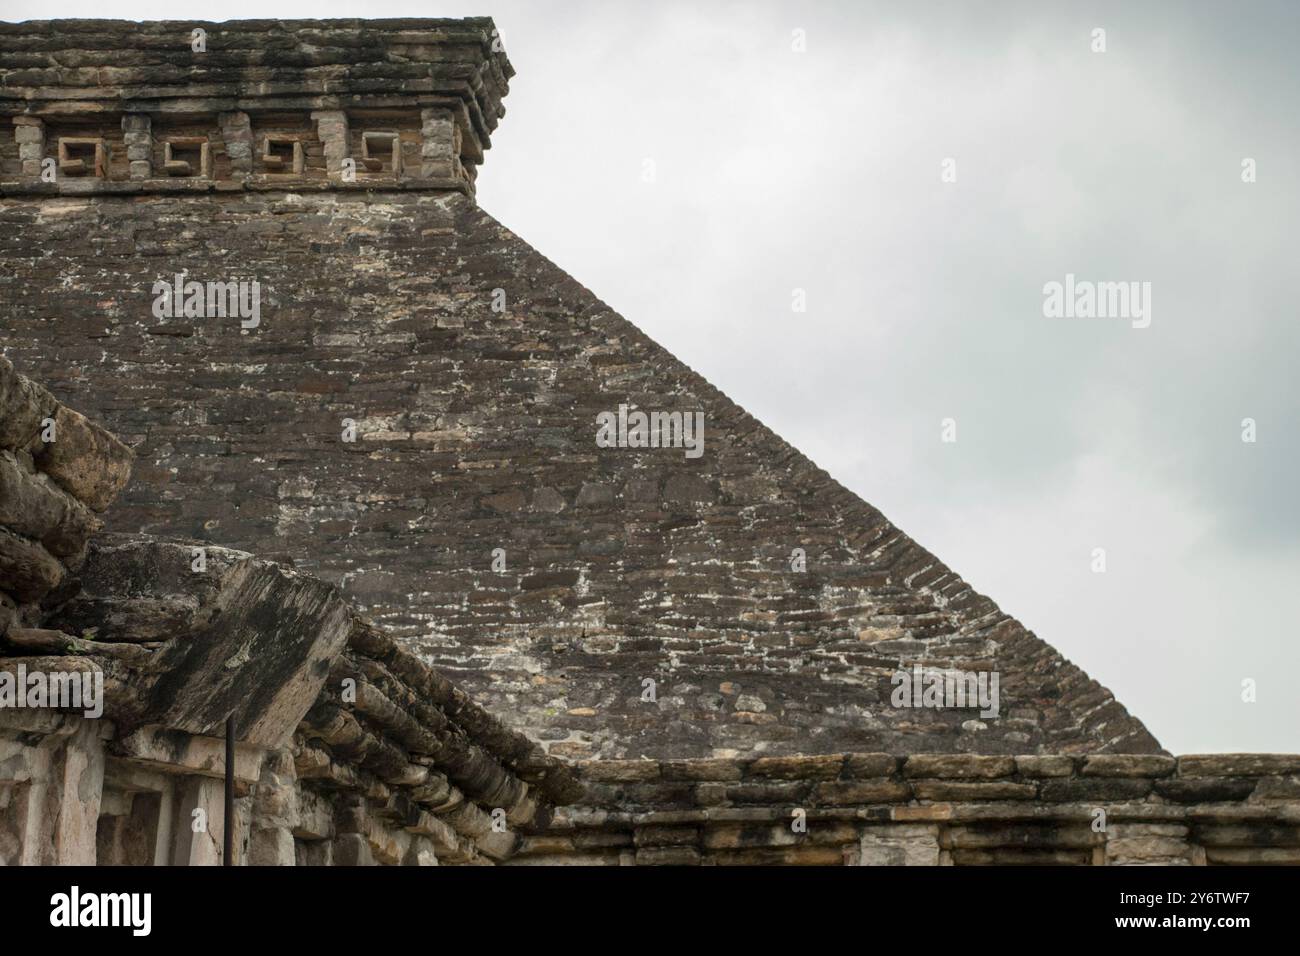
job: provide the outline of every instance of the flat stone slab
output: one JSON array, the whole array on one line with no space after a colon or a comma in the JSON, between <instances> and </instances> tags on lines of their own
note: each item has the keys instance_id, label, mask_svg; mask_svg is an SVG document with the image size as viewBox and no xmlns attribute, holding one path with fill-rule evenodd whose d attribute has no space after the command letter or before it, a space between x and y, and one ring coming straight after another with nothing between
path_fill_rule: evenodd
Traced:
<instances>
[{"instance_id":1,"label":"flat stone slab","mask_svg":"<svg viewBox=\"0 0 1300 956\"><path fill-rule=\"evenodd\" d=\"M1253 776L1300 773L1300 754L1258 754L1244 753L1237 754L1186 755L1178 758L1178 774L1182 777L1211 776Z\"/></svg>"}]
</instances>

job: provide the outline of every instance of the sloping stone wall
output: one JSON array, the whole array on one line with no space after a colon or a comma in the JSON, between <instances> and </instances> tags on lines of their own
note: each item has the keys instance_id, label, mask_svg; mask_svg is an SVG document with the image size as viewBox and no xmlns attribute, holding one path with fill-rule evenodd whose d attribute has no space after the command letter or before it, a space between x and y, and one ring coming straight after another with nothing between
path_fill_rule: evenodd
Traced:
<instances>
[{"instance_id":1,"label":"sloping stone wall","mask_svg":"<svg viewBox=\"0 0 1300 956\"><path fill-rule=\"evenodd\" d=\"M85 500L102 509L125 477L130 455L112 436L59 405L5 361L0 368L13 469L3 473L1 507L11 530L76 558L63 583L13 612L0 635L0 680L32 673L102 676L105 688L98 714L58 700L28 707L0 697L0 864L216 865L225 861L225 743L216 736L229 715L236 724L232 863L265 865L600 864L852 864L867 865L1300 863L1300 757L1280 755L894 755L874 753L669 760L596 760L574 771L504 724L384 630L360 618L324 583L229 549L129 535L85 542L94 523L67 503ZM37 414L75 437L58 452L58 428L38 442L28 434ZM0 568L0 587L19 594L13 570ZM59 498L38 462L76 497Z\"/></svg>"},{"instance_id":2,"label":"sloping stone wall","mask_svg":"<svg viewBox=\"0 0 1300 956\"><path fill-rule=\"evenodd\" d=\"M547 827L534 829L513 863L568 865L978 865L1001 864L1100 865L1164 864L1168 865L1300 864L1300 756L1256 754L1199 755L1176 758L1161 755L1025 756L921 755L903 757L874 753L741 760L593 761L578 768L588 790L579 804L561 809Z\"/></svg>"},{"instance_id":3,"label":"sloping stone wall","mask_svg":"<svg viewBox=\"0 0 1300 956\"><path fill-rule=\"evenodd\" d=\"M960 752L1160 752L1159 743L1108 691L972 589L960 577L476 206L471 185L513 74L490 19L123 24L93 21L0 25L0 150L0 302L8 321L5 349L115 429L139 453L138 481L111 519L114 529L209 541L285 561L332 582L427 659L560 757L681 757L861 750ZM904 710L890 706L891 676L911 666L999 675L1001 706L996 719L966 710ZM258 321L155 312L156 287L181 282L258 281L262 299ZM596 419L623 409L702 421L702 447L601 447ZM206 52L191 49L191 30L206 30Z\"/></svg>"},{"instance_id":4,"label":"sloping stone wall","mask_svg":"<svg viewBox=\"0 0 1300 956\"><path fill-rule=\"evenodd\" d=\"M16 259L0 290L11 320L7 349L104 420L138 452L137 480L109 519L113 528L220 543L286 562L332 582L480 700L560 756L691 756L855 750L975 751L1159 751L1155 740L1111 695L868 507L460 194L263 194L238 197L2 199L0 214L20 247L49 253ZM1002 706L995 721L968 711L900 711L889 706L893 672L914 665L1000 673ZM182 271L198 280L254 275L262 282L262 325L246 331L236 319L154 319L152 284ZM622 405L705 415L704 451L596 447L596 415ZM795 548L806 553L806 571L791 569Z\"/></svg>"}]
</instances>

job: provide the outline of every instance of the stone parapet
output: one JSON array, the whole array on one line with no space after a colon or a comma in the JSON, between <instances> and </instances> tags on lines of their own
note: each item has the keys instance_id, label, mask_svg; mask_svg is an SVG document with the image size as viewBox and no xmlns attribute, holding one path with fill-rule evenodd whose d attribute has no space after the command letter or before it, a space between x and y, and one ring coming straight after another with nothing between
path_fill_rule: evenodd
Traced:
<instances>
[{"instance_id":1,"label":"stone parapet","mask_svg":"<svg viewBox=\"0 0 1300 956\"><path fill-rule=\"evenodd\" d=\"M1300 755L1234 754L1169 757L1160 755L1030 756L928 755L898 756L880 753L709 760L645 760L589 761L576 767L587 789L581 802L558 810L546 828L532 828L514 862L632 864L970 865L1024 863L1071 865L1300 863Z\"/></svg>"}]
</instances>

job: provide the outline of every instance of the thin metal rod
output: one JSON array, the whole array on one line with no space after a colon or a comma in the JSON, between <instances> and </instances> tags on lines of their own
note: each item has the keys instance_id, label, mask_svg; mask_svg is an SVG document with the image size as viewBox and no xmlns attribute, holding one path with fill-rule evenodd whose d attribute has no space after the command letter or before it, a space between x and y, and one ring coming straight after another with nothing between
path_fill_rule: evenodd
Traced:
<instances>
[{"instance_id":1,"label":"thin metal rod","mask_svg":"<svg viewBox=\"0 0 1300 956\"><path fill-rule=\"evenodd\" d=\"M234 773L235 751L235 726L233 714L226 720L224 819L224 829L223 866L233 866L234 826Z\"/></svg>"}]
</instances>

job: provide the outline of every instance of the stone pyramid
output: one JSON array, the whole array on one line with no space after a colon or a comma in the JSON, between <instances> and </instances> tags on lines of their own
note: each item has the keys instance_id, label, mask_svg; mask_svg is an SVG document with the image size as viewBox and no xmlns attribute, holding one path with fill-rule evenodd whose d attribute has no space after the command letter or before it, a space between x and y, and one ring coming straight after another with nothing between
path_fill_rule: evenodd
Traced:
<instances>
[{"instance_id":1,"label":"stone pyramid","mask_svg":"<svg viewBox=\"0 0 1300 956\"><path fill-rule=\"evenodd\" d=\"M838 752L1161 753L1159 743L1112 695L850 492L477 206L473 180L513 72L490 20L153 23L0 24L1 347L12 360L135 448L135 480L108 517L111 530L186 537L286 560L330 581L495 714L563 757L683 757ZM998 710L897 706L898 674L996 673ZM256 310L216 312L210 283L256 282ZM660 418L666 447L639 447L638 413ZM205 54L190 45L195 29L205 30Z\"/></svg>"}]
</instances>

